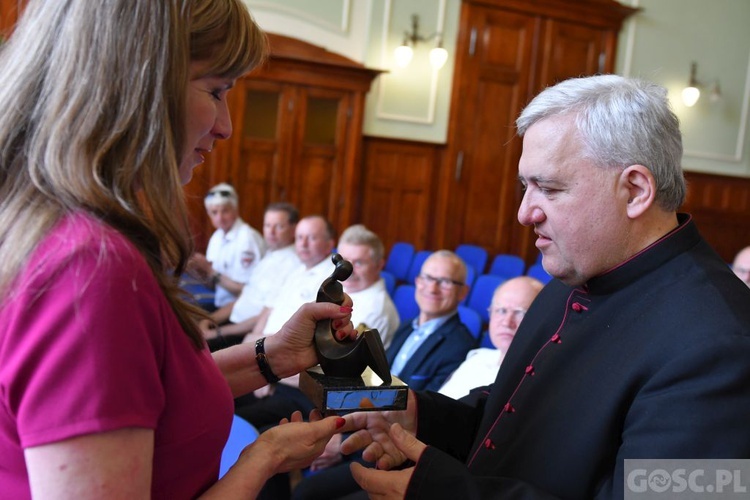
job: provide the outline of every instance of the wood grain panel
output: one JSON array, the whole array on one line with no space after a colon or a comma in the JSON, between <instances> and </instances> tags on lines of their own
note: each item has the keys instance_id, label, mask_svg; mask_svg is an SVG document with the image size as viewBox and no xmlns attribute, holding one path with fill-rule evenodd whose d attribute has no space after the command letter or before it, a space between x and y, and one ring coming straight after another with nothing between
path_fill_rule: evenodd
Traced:
<instances>
[{"instance_id":1,"label":"wood grain panel","mask_svg":"<svg viewBox=\"0 0 750 500\"><path fill-rule=\"evenodd\" d=\"M719 175L688 172L686 176L688 183L688 196L682 210L691 213L703 236L714 248L725 261L730 262L741 248L750 245L750 179Z\"/></svg>"},{"instance_id":2,"label":"wood grain panel","mask_svg":"<svg viewBox=\"0 0 750 500\"><path fill-rule=\"evenodd\" d=\"M373 138L365 138L364 149L364 160L361 192L362 200L362 211L361 222L380 236L387 250L395 241L408 241L420 249L430 248L432 243L430 239L434 220L434 193L436 172L439 167L439 147L433 144Z\"/></svg>"}]
</instances>

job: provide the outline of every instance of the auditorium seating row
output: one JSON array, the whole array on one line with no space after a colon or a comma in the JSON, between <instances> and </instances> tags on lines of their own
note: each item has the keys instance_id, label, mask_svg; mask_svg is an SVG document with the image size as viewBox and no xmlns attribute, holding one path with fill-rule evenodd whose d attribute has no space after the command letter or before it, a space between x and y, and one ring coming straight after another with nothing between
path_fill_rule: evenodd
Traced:
<instances>
[{"instance_id":1,"label":"auditorium seating row","mask_svg":"<svg viewBox=\"0 0 750 500\"><path fill-rule=\"evenodd\" d=\"M525 262L520 256L508 254L497 254L488 265L489 257L487 250L475 245L461 244L454 251L467 263L467 277L466 282L471 288L466 298L459 306L458 311L462 321L474 336L479 339L482 347L492 347L486 334L489 317L488 309L495 289L506 280L523 275L531 276L546 284L551 278L542 267L540 258L532 265L527 268ZM432 251L426 250L416 251L412 244L397 241L388 254L385 267L381 274L397 309L402 322L414 318L419 310L415 298L415 278L419 274L422 265Z\"/></svg>"}]
</instances>

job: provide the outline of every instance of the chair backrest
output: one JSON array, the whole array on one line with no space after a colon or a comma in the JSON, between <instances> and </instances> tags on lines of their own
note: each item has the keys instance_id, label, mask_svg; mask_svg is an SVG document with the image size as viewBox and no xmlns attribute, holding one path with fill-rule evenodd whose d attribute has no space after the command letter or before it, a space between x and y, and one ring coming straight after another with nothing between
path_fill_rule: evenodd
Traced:
<instances>
[{"instance_id":1,"label":"chair backrest","mask_svg":"<svg viewBox=\"0 0 750 500\"><path fill-rule=\"evenodd\" d=\"M384 279L386 290L392 299L393 293L395 289L396 284L396 280L395 276L391 273L384 270L380 272L380 276Z\"/></svg>"},{"instance_id":2,"label":"chair backrest","mask_svg":"<svg viewBox=\"0 0 750 500\"><path fill-rule=\"evenodd\" d=\"M415 298L415 286L410 284L401 284L396 287L393 296L393 301L400 318L401 324L411 320L419 314L419 308Z\"/></svg>"},{"instance_id":3,"label":"chair backrest","mask_svg":"<svg viewBox=\"0 0 750 500\"><path fill-rule=\"evenodd\" d=\"M482 318L476 311L466 306L458 305L458 312L461 322L464 324L475 339L479 339L482 329Z\"/></svg>"},{"instance_id":4,"label":"chair backrest","mask_svg":"<svg viewBox=\"0 0 750 500\"><path fill-rule=\"evenodd\" d=\"M534 264L527 269L526 275L536 278L544 284L548 283L552 278L544 269L541 264Z\"/></svg>"},{"instance_id":5,"label":"chair backrest","mask_svg":"<svg viewBox=\"0 0 750 500\"><path fill-rule=\"evenodd\" d=\"M466 284L470 287L469 292L462 302L459 304L464 305L468 304L469 297L471 293L471 286L472 288L476 279L476 275L473 266L467 266Z\"/></svg>"},{"instance_id":6,"label":"chair backrest","mask_svg":"<svg viewBox=\"0 0 750 500\"><path fill-rule=\"evenodd\" d=\"M491 264L488 274L501 276L506 279L509 279L523 275L525 270L525 262L520 256L509 254L497 254L494 258Z\"/></svg>"},{"instance_id":7,"label":"chair backrest","mask_svg":"<svg viewBox=\"0 0 750 500\"><path fill-rule=\"evenodd\" d=\"M483 274L488 260L488 252L483 248L479 246L470 244L461 244L456 247L455 253L464 260L466 264L473 267L477 275Z\"/></svg>"},{"instance_id":8,"label":"chair backrest","mask_svg":"<svg viewBox=\"0 0 750 500\"><path fill-rule=\"evenodd\" d=\"M415 253L414 245L406 242L395 242L389 253L385 265L384 270L392 274L397 280L406 281L408 272Z\"/></svg>"},{"instance_id":9,"label":"chair backrest","mask_svg":"<svg viewBox=\"0 0 750 500\"><path fill-rule=\"evenodd\" d=\"M477 277L471 291L467 305L480 314L483 324L487 324L489 320L489 314L487 310L491 303L493 294L495 290L505 279L499 276L485 274Z\"/></svg>"},{"instance_id":10,"label":"chair backrest","mask_svg":"<svg viewBox=\"0 0 750 500\"><path fill-rule=\"evenodd\" d=\"M229 436L221 455L219 478L221 478L237 460L240 454L245 447L254 442L258 435L258 432L254 426L239 416L234 415L232 424Z\"/></svg>"},{"instance_id":11,"label":"chair backrest","mask_svg":"<svg viewBox=\"0 0 750 500\"><path fill-rule=\"evenodd\" d=\"M415 283L415 279L417 275L419 275L422 266L425 261L433 252L428 250L417 251L412 260L410 268L407 274L406 283L412 285Z\"/></svg>"},{"instance_id":12,"label":"chair backrest","mask_svg":"<svg viewBox=\"0 0 750 500\"><path fill-rule=\"evenodd\" d=\"M482 334L482 335L479 342L479 347L485 348L496 349L496 347L492 343L489 335L489 331L485 330Z\"/></svg>"}]
</instances>

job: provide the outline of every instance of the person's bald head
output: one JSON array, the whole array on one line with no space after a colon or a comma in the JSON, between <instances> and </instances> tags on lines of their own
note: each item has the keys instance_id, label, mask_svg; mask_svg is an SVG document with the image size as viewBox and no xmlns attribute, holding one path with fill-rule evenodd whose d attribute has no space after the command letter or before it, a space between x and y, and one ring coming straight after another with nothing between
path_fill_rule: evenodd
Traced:
<instances>
[{"instance_id":1,"label":"person's bald head","mask_svg":"<svg viewBox=\"0 0 750 500\"><path fill-rule=\"evenodd\" d=\"M494 293L490 308L489 334L492 344L498 349L505 353L511 343L522 320L531 304L544 285L536 279L526 276L509 279L498 286Z\"/></svg>"}]
</instances>

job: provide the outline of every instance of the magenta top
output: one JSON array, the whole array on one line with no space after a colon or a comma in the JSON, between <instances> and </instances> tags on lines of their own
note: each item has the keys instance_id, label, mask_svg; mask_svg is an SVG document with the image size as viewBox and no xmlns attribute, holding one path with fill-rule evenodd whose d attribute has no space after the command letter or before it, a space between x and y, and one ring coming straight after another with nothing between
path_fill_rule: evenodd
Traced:
<instances>
[{"instance_id":1,"label":"magenta top","mask_svg":"<svg viewBox=\"0 0 750 500\"><path fill-rule=\"evenodd\" d=\"M0 491L5 498L29 498L30 494L23 449L48 444L77 436L135 427L155 430L152 494L154 498L185 498L197 496L217 480L221 453L231 425L233 402L230 390L207 349L198 350L183 331L143 257L123 235L90 216L79 214L65 217L38 246L0 306Z\"/></svg>"}]
</instances>

